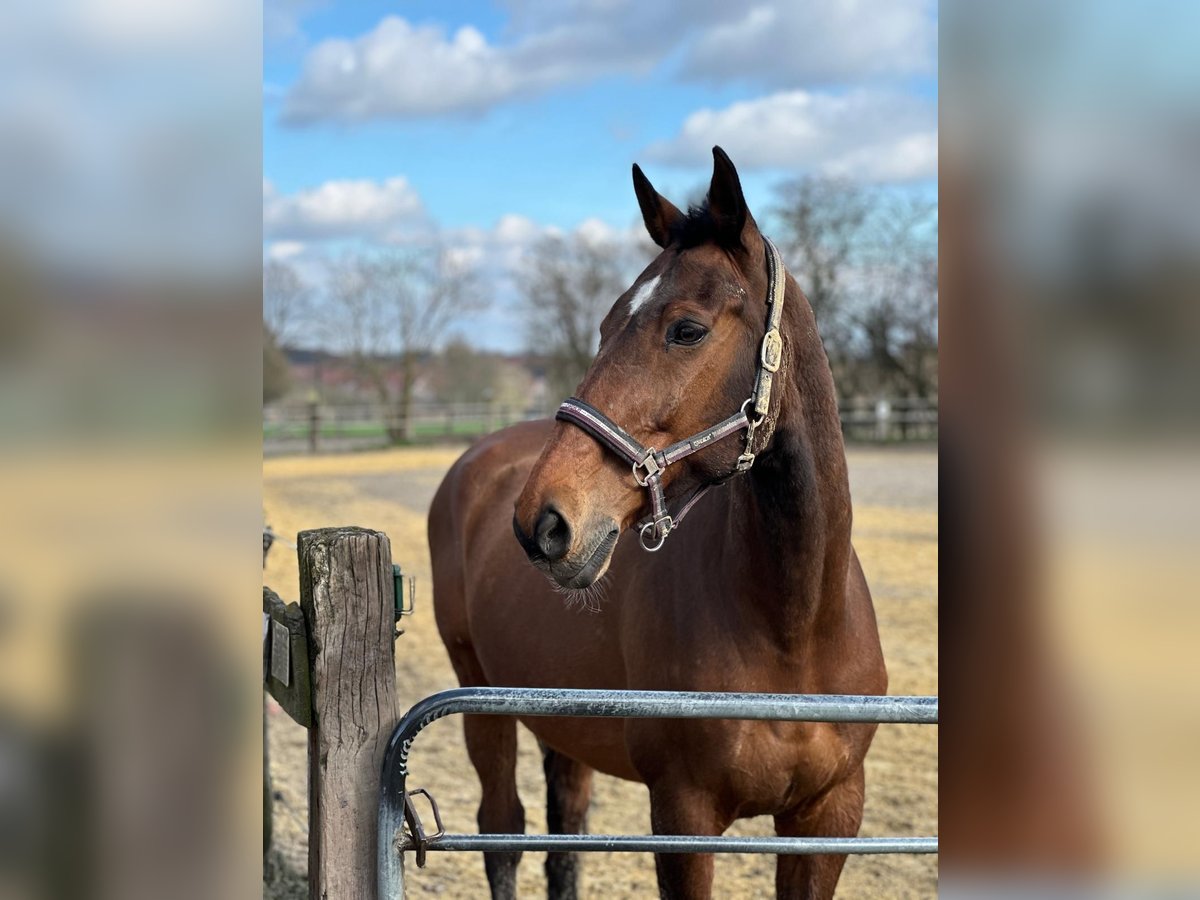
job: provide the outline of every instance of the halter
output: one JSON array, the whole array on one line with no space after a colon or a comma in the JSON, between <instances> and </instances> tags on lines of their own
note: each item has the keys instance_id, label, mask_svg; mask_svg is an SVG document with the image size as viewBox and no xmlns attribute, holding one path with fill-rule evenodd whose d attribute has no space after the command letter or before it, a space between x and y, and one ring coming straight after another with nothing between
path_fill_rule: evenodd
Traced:
<instances>
[{"instance_id":1,"label":"halter","mask_svg":"<svg viewBox=\"0 0 1200 900\"><path fill-rule=\"evenodd\" d=\"M774 377L781 366L783 343L779 329L785 292L785 271L780 254L772 242L764 237L768 285L767 329L761 344L758 372L752 393L735 414L703 431L660 450L644 446L606 415L585 401L572 397L561 404L554 418L579 427L631 465L634 480L650 494L651 516L639 526L639 542L647 552L656 552L705 492L726 478L748 471L754 463L753 440L756 429L762 425L769 412ZM692 454L744 429L746 433L744 451L739 457L734 471L724 478L701 485L674 516L668 511L661 477L666 468ZM746 407L752 408L755 418L750 418Z\"/></svg>"}]
</instances>

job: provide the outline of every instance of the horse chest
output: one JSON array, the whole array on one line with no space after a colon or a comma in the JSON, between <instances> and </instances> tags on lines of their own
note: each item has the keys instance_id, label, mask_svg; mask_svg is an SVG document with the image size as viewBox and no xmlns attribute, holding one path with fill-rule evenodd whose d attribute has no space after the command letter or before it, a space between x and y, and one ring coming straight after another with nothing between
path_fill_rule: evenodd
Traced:
<instances>
[{"instance_id":1,"label":"horse chest","mask_svg":"<svg viewBox=\"0 0 1200 900\"><path fill-rule=\"evenodd\" d=\"M850 757L847 745L835 727L822 723L797 723L711 720L667 721L645 720L631 723L626 733L631 757L648 784L660 781L686 784L723 799L736 816L772 814L792 808L844 776ZM669 754L663 754L663 747L673 748Z\"/></svg>"},{"instance_id":2,"label":"horse chest","mask_svg":"<svg viewBox=\"0 0 1200 900\"><path fill-rule=\"evenodd\" d=\"M835 729L821 723L728 722L726 734L718 737L711 749L711 761L722 763L718 778L723 784L723 791L741 806L740 814L774 813L788 808L817 793L840 776L848 755Z\"/></svg>"},{"instance_id":3,"label":"horse chest","mask_svg":"<svg viewBox=\"0 0 1200 900\"><path fill-rule=\"evenodd\" d=\"M773 813L791 808L844 776L853 755L842 730L824 723L763 722L734 720L644 721L627 728L630 756L646 780L685 780L713 795L723 796L739 816ZM803 665L754 632L741 634L721 617L720 604L700 604L673 591L654 604L632 609L624 639L630 687L688 691L815 692ZM671 635L671 641L650 641L647 635Z\"/></svg>"}]
</instances>

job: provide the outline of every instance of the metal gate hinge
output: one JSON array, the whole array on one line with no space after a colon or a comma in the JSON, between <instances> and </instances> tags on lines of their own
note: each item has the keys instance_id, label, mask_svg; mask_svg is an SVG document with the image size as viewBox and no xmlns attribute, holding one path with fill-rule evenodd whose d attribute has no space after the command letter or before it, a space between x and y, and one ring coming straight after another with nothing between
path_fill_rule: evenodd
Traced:
<instances>
[{"instance_id":1,"label":"metal gate hinge","mask_svg":"<svg viewBox=\"0 0 1200 900\"><path fill-rule=\"evenodd\" d=\"M404 817L409 833L406 841L401 844L401 851L411 849L415 851L415 860L418 868L424 868L426 860L426 853L429 844L444 835L445 831L437 804L431 794L424 787L404 792ZM412 802L412 798L422 794L428 802L433 815L437 831L432 835L427 835L422 822Z\"/></svg>"}]
</instances>

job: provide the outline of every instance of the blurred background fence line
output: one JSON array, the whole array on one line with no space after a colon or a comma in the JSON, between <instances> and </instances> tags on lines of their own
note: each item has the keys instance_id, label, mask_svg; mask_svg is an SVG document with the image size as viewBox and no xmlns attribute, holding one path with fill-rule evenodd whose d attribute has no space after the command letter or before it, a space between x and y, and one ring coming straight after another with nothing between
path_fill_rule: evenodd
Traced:
<instances>
[{"instance_id":1,"label":"blurred background fence line","mask_svg":"<svg viewBox=\"0 0 1200 900\"><path fill-rule=\"evenodd\" d=\"M471 440L521 421L552 417L556 404L548 399L523 405L500 403L413 403L406 422L396 406L372 402L318 403L312 400L301 403L281 403L263 407L263 452L275 454L357 451L396 444L395 435L408 434L407 444ZM936 399L892 398L849 400L840 406L843 433L847 441L889 443L937 441L938 433L938 404Z\"/></svg>"}]
</instances>

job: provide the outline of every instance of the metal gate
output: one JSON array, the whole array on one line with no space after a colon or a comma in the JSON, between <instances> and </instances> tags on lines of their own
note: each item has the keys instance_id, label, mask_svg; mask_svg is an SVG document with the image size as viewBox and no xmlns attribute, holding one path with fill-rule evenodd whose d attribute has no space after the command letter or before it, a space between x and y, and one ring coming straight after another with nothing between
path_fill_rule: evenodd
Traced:
<instances>
[{"instance_id":1,"label":"metal gate","mask_svg":"<svg viewBox=\"0 0 1200 900\"><path fill-rule=\"evenodd\" d=\"M781 721L938 724L938 697L766 694L475 687L444 691L421 700L399 721L391 736L383 763L378 824L378 885L380 898L404 897L404 852L414 851L419 868L424 865L426 852L514 850L820 854L937 853L938 837L727 837L723 836L459 834L444 833L437 808L433 806L436 831L428 835L411 799L424 791L407 792L408 760L414 738L430 723L449 714L478 714L536 716L770 720Z\"/></svg>"}]
</instances>

